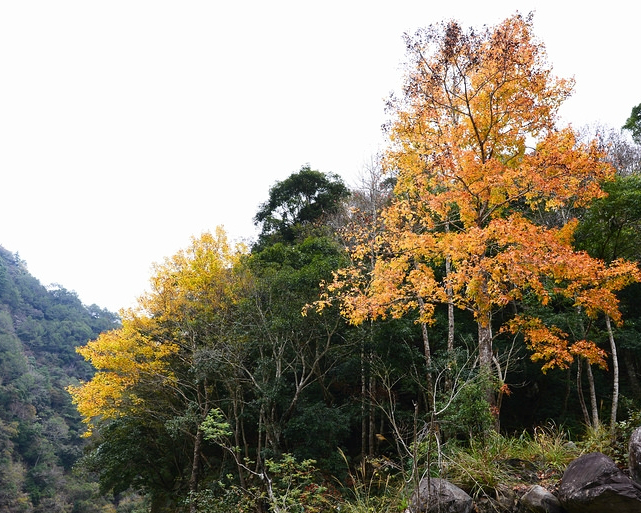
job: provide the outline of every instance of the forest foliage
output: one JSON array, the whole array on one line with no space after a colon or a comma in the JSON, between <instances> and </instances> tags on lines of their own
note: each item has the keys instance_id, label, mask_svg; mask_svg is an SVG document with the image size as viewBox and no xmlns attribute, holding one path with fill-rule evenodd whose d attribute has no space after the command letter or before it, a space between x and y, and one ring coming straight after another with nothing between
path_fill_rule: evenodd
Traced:
<instances>
[{"instance_id":1,"label":"forest foliage","mask_svg":"<svg viewBox=\"0 0 641 513\"><path fill-rule=\"evenodd\" d=\"M45 290L16 256L3 251L0 272L0 312L3 415L1 421L3 511L215 512L220 511L344 511L398 510L423 474L452 478L473 493L486 493L496 482L469 481L476 460L486 469L501 458L545 460L554 475L568 456L561 441L588 435L620 459L620 435L641 417L641 308L640 304L641 150L638 144L638 107L620 132L603 128L581 132L558 124L557 111L572 92L573 82L553 76L543 44L534 37L532 18L516 15L493 27L466 31L455 22L442 23L405 36L407 59L403 92L388 101L390 146L365 170L361 185L349 189L339 176L305 167L272 187L253 218L262 232L251 246L231 242L222 227L193 237L187 247L157 264L136 307L115 314L81 305L76 295L61 288ZM456 461L468 461L466 477L457 472ZM519 442L504 442L514 433Z\"/></svg>"},{"instance_id":2,"label":"forest foliage","mask_svg":"<svg viewBox=\"0 0 641 513\"><path fill-rule=\"evenodd\" d=\"M17 255L0 248L0 510L7 512L22 512L95 511L107 502L99 497L97 482L72 472L86 444L81 436L85 430L79 414L65 390L70 383L92 378L93 368L76 355L75 348L120 324L117 315L95 305L85 307L76 295L60 286L45 287L29 274L25 262Z\"/></svg>"}]
</instances>

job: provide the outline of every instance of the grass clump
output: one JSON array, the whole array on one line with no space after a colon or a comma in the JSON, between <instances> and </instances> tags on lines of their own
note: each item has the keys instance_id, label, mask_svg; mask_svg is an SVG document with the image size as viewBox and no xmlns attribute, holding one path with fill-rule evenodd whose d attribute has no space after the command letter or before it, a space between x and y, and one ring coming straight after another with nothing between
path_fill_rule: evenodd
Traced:
<instances>
[{"instance_id":1,"label":"grass clump","mask_svg":"<svg viewBox=\"0 0 641 513\"><path fill-rule=\"evenodd\" d=\"M519 437L506 437L495 432L487 434L483 439L473 439L466 445L457 444L445 448L444 459L443 477L467 491L474 498L483 496L496 497L504 493L506 489L516 489L534 484L552 485L559 480L567 464L579 455L577 447L568 440L567 434L553 425L542 428L536 428L533 433L523 432Z\"/></svg>"},{"instance_id":2,"label":"grass clump","mask_svg":"<svg viewBox=\"0 0 641 513\"><path fill-rule=\"evenodd\" d=\"M405 509L407 505L407 500L404 494L405 487L402 478L402 474L397 467L390 460L383 458L365 459L355 468L349 470L343 501L339 508L341 513L397 513ZM342 458L348 463L344 454L340 451Z\"/></svg>"}]
</instances>

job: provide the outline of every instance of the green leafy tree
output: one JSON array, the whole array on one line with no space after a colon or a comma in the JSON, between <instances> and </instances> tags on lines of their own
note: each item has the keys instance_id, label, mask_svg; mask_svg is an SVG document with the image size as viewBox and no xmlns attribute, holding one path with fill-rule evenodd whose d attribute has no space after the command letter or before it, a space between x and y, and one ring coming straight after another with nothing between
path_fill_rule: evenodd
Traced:
<instances>
[{"instance_id":1,"label":"green leafy tree","mask_svg":"<svg viewBox=\"0 0 641 513\"><path fill-rule=\"evenodd\" d=\"M632 107L631 113L629 117L626 121L622 128L626 130L630 131L633 139L637 144L641 144L641 104Z\"/></svg>"},{"instance_id":2,"label":"green leafy tree","mask_svg":"<svg viewBox=\"0 0 641 513\"><path fill-rule=\"evenodd\" d=\"M334 417L330 411L335 405L329 377L339 360L345 345L343 338L346 325L335 312L322 316L312 312L303 318L302 312L306 304L314 300L320 292L319 283L329 278L332 272L345 262L343 250L337 242L325 237L309 237L298 243L289 245L277 243L253 253L247 263L254 279L254 289L246 304L251 354L249 359L243 363L243 373L252 384L264 440L259 440L258 447L266 449L272 454L279 455L286 450L293 452L326 443L339 443L323 437L312 440L297 435L293 418L304 414L303 409L311 408L317 411L329 410L326 417L317 417L314 421L330 420Z\"/></svg>"},{"instance_id":3,"label":"green leafy tree","mask_svg":"<svg viewBox=\"0 0 641 513\"><path fill-rule=\"evenodd\" d=\"M595 201L589 210L583 214L575 236L577 247L587 251L595 257L610 262L620 258L641 262L641 174L631 174L624 176L618 176L615 180L604 185L606 196Z\"/></svg>"},{"instance_id":4,"label":"green leafy tree","mask_svg":"<svg viewBox=\"0 0 641 513\"><path fill-rule=\"evenodd\" d=\"M337 213L341 207L342 201L349 196L349 191L339 176L332 173L327 174L311 169L308 165L302 167L300 171L291 175L287 179L278 182L270 188L268 200L261 205L254 218L255 224L263 226L257 245L262 246L280 241L291 243L307 229L325 221L330 216Z\"/></svg>"},{"instance_id":5,"label":"green leafy tree","mask_svg":"<svg viewBox=\"0 0 641 513\"><path fill-rule=\"evenodd\" d=\"M641 263L641 175L637 173L618 175L614 181L604 184L604 189L607 195L594 201L588 211L583 214L576 233L575 243L578 248L586 251L591 255L607 262L612 262L618 259L625 259ZM614 384L612 398L611 428L614 429L617 416L617 408L619 392L619 373L618 350L615 337L621 341L622 354L633 389L638 389L634 349L639 345L634 342L639 336L639 318L633 315L626 300L630 292L618 294L623 301L622 309L627 313L627 321L623 329L611 325L610 318L606 315L604 328L609 343L612 360L612 370ZM630 291L638 290L638 286L632 285Z\"/></svg>"}]
</instances>

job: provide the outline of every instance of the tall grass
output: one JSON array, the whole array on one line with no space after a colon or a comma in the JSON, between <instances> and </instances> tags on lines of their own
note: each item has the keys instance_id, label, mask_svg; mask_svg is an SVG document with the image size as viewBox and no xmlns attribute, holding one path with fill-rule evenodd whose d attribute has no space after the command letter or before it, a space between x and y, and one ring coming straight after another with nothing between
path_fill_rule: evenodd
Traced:
<instances>
[{"instance_id":1,"label":"tall grass","mask_svg":"<svg viewBox=\"0 0 641 513\"><path fill-rule=\"evenodd\" d=\"M402 483L402 473L388 460L382 459L368 460L364 459L356 468L351 469L344 453L339 449L341 455L348 467L348 489L345 494L344 501L340 507L341 513L397 513L405 509L407 501L404 495L405 488Z\"/></svg>"},{"instance_id":2,"label":"tall grass","mask_svg":"<svg viewBox=\"0 0 641 513\"><path fill-rule=\"evenodd\" d=\"M566 433L553 424L546 427L535 429L533 433L523 432L519 437L507 437L492 432L482 439L475 439L464 445L459 444L446 446L444 457L445 462L443 477L464 489L474 497L485 496L495 497L507 488L513 489L520 486L559 480L566 465L578 455L577 447L570 443Z\"/></svg>"},{"instance_id":3,"label":"tall grass","mask_svg":"<svg viewBox=\"0 0 641 513\"><path fill-rule=\"evenodd\" d=\"M430 467L430 474L434 477L441 477L462 488L476 500L489 501L495 505L505 498L512 498L535 483L551 489L557 485L569 463L583 453L598 451L617 456L621 450L609 429L587 430L581 441L573 442L567 430L553 422L508 438L493 431L464 442L451 439L442 444L425 445L417 454L423 466L438 459L442 464ZM411 478L413 472L382 458L378 460L363 461L356 469L350 469L339 510L349 513L395 513L404 511L408 504L414 483ZM620 422L619 428L622 433L630 429L627 422ZM436 449L440 454L431 454Z\"/></svg>"}]
</instances>

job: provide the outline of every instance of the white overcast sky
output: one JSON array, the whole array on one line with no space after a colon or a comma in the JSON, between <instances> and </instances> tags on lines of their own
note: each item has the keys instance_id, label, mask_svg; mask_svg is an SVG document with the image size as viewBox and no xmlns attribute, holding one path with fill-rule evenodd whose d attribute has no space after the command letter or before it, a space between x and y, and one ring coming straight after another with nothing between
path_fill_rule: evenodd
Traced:
<instances>
[{"instance_id":1,"label":"white overcast sky","mask_svg":"<svg viewBox=\"0 0 641 513\"><path fill-rule=\"evenodd\" d=\"M316 170L340 173L348 185L355 185L366 161L384 142L380 127L385 120L384 99L398 87L404 55L402 33L446 19L458 19L464 26L492 25L517 12L535 11L534 33L545 42L556 75L576 78L576 91L561 113L575 126L597 123L619 128L641 98L638 25L641 8L629 0L587 3L583 1L404 1L284 1L0 0L0 245L25 259L30 272L44 284L57 283L78 293L80 300L116 311L132 305L147 287L151 265L187 246L192 237L223 224L232 239L254 239L252 217L273 183L309 164Z\"/></svg>"}]
</instances>

